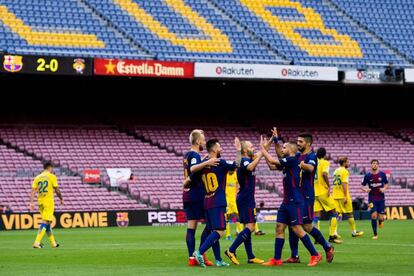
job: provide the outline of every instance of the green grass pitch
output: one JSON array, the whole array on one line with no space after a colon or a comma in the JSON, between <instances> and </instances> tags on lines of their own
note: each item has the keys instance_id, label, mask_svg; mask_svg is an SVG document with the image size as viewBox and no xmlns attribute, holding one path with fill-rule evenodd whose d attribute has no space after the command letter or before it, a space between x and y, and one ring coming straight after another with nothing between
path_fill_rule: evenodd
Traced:
<instances>
[{"instance_id":1,"label":"green grass pitch","mask_svg":"<svg viewBox=\"0 0 414 276\"><path fill-rule=\"evenodd\" d=\"M191 275L282 275L286 274L295 275L343 275L385 275L389 274L402 275L414 275L414 221L386 221L384 228L379 230L379 239L375 241L371 239L372 233L369 221L357 221L358 229L366 232L363 237L351 238L348 223L344 220L339 226L345 244L335 246L336 254L333 264L326 264L325 259L316 267L309 269L306 265L309 255L301 244L299 249L302 263L286 265L282 267L263 267L259 265L247 264L243 245L237 250L241 266L232 265L227 268L208 267L205 271L199 267L188 267L185 240L185 227L138 227L116 228L55 229L56 239L60 242L61 248L51 249L46 236L43 241L46 248L39 250L30 248L37 232L32 230L0 232L0 275ZM267 260L273 256L274 240L274 224L264 224L260 227L266 232L266 236L253 236L253 246L256 256ZM231 242L221 239L221 252L225 250ZM283 253L284 258L289 255L289 245L286 241ZM327 233L327 222L322 222L323 233ZM202 229L202 225L197 232L197 243ZM317 246L318 252L323 252L321 246ZM212 252L208 251L209 258L213 259ZM227 258L223 253L223 259L228 262Z\"/></svg>"}]
</instances>

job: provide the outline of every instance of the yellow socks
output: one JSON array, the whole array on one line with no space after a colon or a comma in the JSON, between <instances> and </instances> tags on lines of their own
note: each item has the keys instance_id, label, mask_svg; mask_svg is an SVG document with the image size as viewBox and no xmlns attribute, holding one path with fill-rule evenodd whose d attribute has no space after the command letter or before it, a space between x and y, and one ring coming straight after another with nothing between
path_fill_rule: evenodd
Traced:
<instances>
[{"instance_id":1,"label":"yellow socks","mask_svg":"<svg viewBox=\"0 0 414 276\"><path fill-rule=\"evenodd\" d=\"M348 218L348 219L350 226L351 229L354 234L356 231L356 224L354 218Z\"/></svg>"},{"instance_id":2,"label":"yellow socks","mask_svg":"<svg viewBox=\"0 0 414 276\"><path fill-rule=\"evenodd\" d=\"M337 231L337 219L334 215L331 219L329 229L329 234L330 236L334 236Z\"/></svg>"},{"instance_id":3,"label":"yellow socks","mask_svg":"<svg viewBox=\"0 0 414 276\"><path fill-rule=\"evenodd\" d=\"M40 228L39 228L37 236L35 240L36 245L37 244L41 243L42 240L46 231L46 226L43 224L41 224Z\"/></svg>"}]
</instances>

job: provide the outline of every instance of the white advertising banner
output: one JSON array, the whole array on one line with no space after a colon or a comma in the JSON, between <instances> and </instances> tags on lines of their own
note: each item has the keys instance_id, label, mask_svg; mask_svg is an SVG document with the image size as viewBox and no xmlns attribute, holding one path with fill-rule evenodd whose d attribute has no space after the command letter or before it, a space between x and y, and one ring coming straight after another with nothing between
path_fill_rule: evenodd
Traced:
<instances>
[{"instance_id":1,"label":"white advertising banner","mask_svg":"<svg viewBox=\"0 0 414 276\"><path fill-rule=\"evenodd\" d=\"M303 66L277 65L243 64L215 63L195 63L195 77L220 78L247 79L272 79L301 80L324 81L338 81L338 69L335 67L325 67Z\"/></svg>"},{"instance_id":2,"label":"white advertising banner","mask_svg":"<svg viewBox=\"0 0 414 276\"><path fill-rule=\"evenodd\" d=\"M325 81L338 81L338 69L335 67L306 66L305 66L278 66L278 69L276 73L276 79L299 80Z\"/></svg>"},{"instance_id":3,"label":"white advertising banner","mask_svg":"<svg viewBox=\"0 0 414 276\"><path fill-rule=\"evenodd\" d=\"M404 71L405 77L405 82L410 83L414 83L414 69L405 69L405 73Z\"/></svg>"},{"instance_id":4,"label":"white advertising banner","mask_svg":"<svg viewBox=\"0 0 414 276\"><path fill-rule=\"evenodd\" d=\"M132 172L131 169L127 168L110 168L106 169L108 175L110 179L111 188L112 187L118 187L120 182L121 182L125 181L129 179Z\"/></svg>"},{"instance_id":5,"label":"white advertising banner","mask_svg":"<svg viewBox=\"0 0 414 276\"><path fill-rule=\"evenodd\" d=\"M379 71L368 71L352 70L348 70L350 71L345 71L345 77L344 82L355 83L381 83L381 72Z\"/></svg>"},{"instance_id":6,"label":"white advertising banner","mask_svg":"<svg viewBox=\"0 0 414 276\"><path fill-rule=\"evenodd\" d=\"M195 63L195 77L225 78L244 79L275 79L274 73L277 66L273 65L267 65L245 64L229 64L225 63L221 64L215 63Z\"/></svg>"}]
</instances>

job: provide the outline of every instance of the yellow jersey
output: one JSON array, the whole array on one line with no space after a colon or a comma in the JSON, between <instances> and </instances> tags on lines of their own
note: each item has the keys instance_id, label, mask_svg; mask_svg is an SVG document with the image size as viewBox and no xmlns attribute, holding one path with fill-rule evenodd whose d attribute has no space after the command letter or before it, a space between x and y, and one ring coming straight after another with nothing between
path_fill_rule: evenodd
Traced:
<instances>
[{"instance_id":1,"label":"yellow jersey","mask_svg":"<svg viewBox=\"0 0 414 276\"><path fill-rule=\"evenodd\" d=\"M32 188L37 189L38 193L38 202L39 204L48 205L54 205L54 197L53 193L55 188L58 187L57 178L54 174L45 171L35 177L33 181Z\"/></svg>"},{"instance_id":2,"label":"yellow jersey","mask_svg":"<svg viewBox=\"0 0 414 276\"><path fill-rule=\"evenodd\" d=\"M323 173L327 173L329 176L330 165L329 161L328 161L324 159L318 159L318 162L316 178L314 184L315 197L316 196L326 194L330 191L328 185L323 177Z\"/></svg>"},{"instance_id":3,"label":"yellow jersey","mask_svg":"<svg viewBox=\"0 0 414 276\"><path fill-rule=\"evenodd\" d=\"M236 201L237 187L238 182L237 177L237 173L235 172L232 174L227 173L226 180L226 200L228 204L230 203L234 203L234 205Z\"/></svg>"},{"instance_id":4,"label":"yellow jersey","mask_svg":"<svg viewBox=\"0 0 414 276\"><path fill-rule=\"evenodd\" d=\"M344 199L345 197L349 197L349 171L344 167L340 167L334 171L333 180L333 198L336 199ZM348 183L348 188L346 192L346 194L344 194L343 187L343 183Z\"/></svg>"}]
</instances>

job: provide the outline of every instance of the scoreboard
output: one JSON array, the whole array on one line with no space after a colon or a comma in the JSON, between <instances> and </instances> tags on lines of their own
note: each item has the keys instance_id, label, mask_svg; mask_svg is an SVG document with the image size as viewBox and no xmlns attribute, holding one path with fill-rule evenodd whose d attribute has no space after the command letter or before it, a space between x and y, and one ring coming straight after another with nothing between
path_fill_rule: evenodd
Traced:
<instances>
[{"instance_id":1,"label":"scoreboard","mask_svg":"<svg viewBox=\"0 0 414 276\"><path fill-rule=\"evenodd\" d=\"M19 74L33 74L56 75L91 76L93 71L93 60L88 58L74 57L64 57L42 56L20 55L5 54L1 56L1 65L0 72L4 73Z\"/></svg>"}]
</instances>

